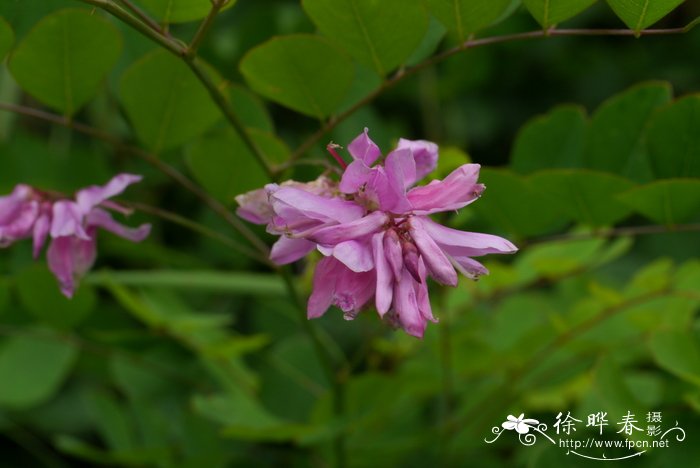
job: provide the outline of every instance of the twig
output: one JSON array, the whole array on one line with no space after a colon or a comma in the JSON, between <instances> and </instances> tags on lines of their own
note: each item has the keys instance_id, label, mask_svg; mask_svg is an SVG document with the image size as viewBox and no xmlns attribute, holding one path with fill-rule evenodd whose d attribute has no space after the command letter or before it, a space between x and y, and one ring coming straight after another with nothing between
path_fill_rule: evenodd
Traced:
<instances>
[{"instance_id":1,"label":"twig","mask_svg":"<svg viewBox=\"0 0 700 468\"><path fill-rule=\"evenodd\" d=\"M268 254L268 248L245 224L230 212L228 208L212 197L200 187L176 169L143 149L122 142L108 133L102 131L91 126L70 120L65 117L29 107L7 103L0 103L0 109L39 119L73 129L79 132L103 141L123 151L131 153L145 161L195 195L251 243L266 258Z\"/></svg>"},{"instance_id":2,"label":"twig","mask_svg":"<svg viewBox=\"0 0 700 468\"><path fill-rule=\"evenodd\" d=\"M170 35L168 31L161 27L161 25L151 18L142 10L134 4L129 0L117 0L128 10L141 21L147 25L156 32L165 36L169 37Z\"/></svg>"},{"instance_id":3,"label":"twig","mask_svg":"<svg viewBox=\"0 0 700 468\"><path fill-rule=\"evenodd\" d=\"M230 0L212 0L212 6L208 14L201 23L186 51L186 56L191 57L195 56L199 47L206 36L215 18L220 11Z\"/></svg>"},{"instance_id":4,"label":"twig","mask_svg":"<svg viewBox=\"0 0 700 468\"><path fill-rule=\"evenodd\" d=\"M315 145L322 137L358 110L371 102L378 96L404 79L415 74L420 71L441 62L454 55L467 50L490 45L530 39L558 36L636 36L635 31L627 29L548 29L475 39L471 38L464 42L441 53L435 55L414 66L401 69L360 100L343 112L331 118L301 144L292 154L290 158L290 163L299 158ZM640 30L639 35L664 35L681 34L687 32L687 27L682 28Z\"/></svg>"}]
</instances>

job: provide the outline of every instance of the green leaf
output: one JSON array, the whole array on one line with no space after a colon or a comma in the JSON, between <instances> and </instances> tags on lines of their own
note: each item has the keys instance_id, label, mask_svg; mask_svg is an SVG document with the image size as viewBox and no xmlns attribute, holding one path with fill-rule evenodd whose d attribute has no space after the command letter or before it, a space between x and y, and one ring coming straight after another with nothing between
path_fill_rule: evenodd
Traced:
<instances>
[{"instance_id":1,"label":"green leaf","mask_svg":"<svg viewBox=\"0 0 700 468\"><path fill-rule=\"evenodd\" d=\"M14 33L10 25L4 18L0 17L0 60L4 59L5 56L10 49L14 41Z\"/></svg>"},{"instance_id":2,"label":"green leaf","mask_svg":"<svg viewBox=\"0 0 700 468\"><path fill-rule=\"evenodd\" d=\"M547 114L529 121L519 133L514 144L511 160L511 167L517 172L524 174L533 172L540 169L577 167L582 159L586 129L586 118L584 109L578 106L564 105L554 109Z\"/></svg>"},{"instance_id":3,"label":"green leaf","mask_svg":"<svg viewBox=\"0 0 700 468\"><path fill-rule=\"evenodd\" d=\"M210 12L212 5L211 0L139 0L139 3L143 5L145 9L158 19L162 23L178 23L187 22L203 18ZM236 2L236 0L229 0L223 9L231 8Z\"/></svg>"},{"instance_id":4,"label":"green leaf","mask_svg":"<svg viewBox=\"0 0 700 468\"><path fill-rule=\"evenodd\" d=\"M201 134L219 120L221 115L208 92L192 73L186 65L166 51L159 50L147 55L130 67L123 75L120 85L120 95L127 114L139 138L154 152L158 152L176 147Z\"/></svg>"},{"instance_id":5,"label":"green leaf","mask_svg":"<svg viewBox=\"0 0 700 468\"><path fill-rule=\"evenodd\" d=\"M547 197L547 202L558 209L564 215L577 222L592 226L604 226L613 224L627 216L631 210L625 205L615 199L615 195L631 188L635 185L629 180L609 174L583 170L554 170L538 172L529 179L533 188Z\"/></svg>"},{"instance_id":6,"label":"green leaf","mask_svg":"<svg viewBox=\"0 0 700 468\"><path fill-rule=\"evenodd\" d=\"M42 332L26 329L26 334L9 337L0 346L0 405L17 409L28 408L45 402L57 391L68 375L78 355L76 348L58 337Z\"/></svg>"},{"instance_id":7,"label":"green leaf","mask_svg":"<svg viewBox=\"0 0 700 468\"><path fill-rule=\"evenodd\" d=\"M630 206L637 212L660 224L671 225L689 221L697 218L700 211L700 180L690 179L675 179L659 181L641 186L621 194L618 197L622 202Z\"/></svg>"},{"instance_id":8,"label":"green leaf","mask_svg":"<svg viewBox=\"0 0 700 468\"><path fill-rule=\"evenodd\" d=\"M448 30L456 34L459 41L464 41L471 34L491 25L498 20L502 18L503 14L507 11L512 2L511 0L427 0L427 4L430 11L439 21L443 23Z\"/></svg>"},{"instance_id":9,"label":"green leaf","mask_svg":"<svg viewBox=\"0 0 700 468\"><path fill-rule=\"evenodd\" d=\"M218 199L226 203L232 203L236 195L262 187L268 180L267 174L261 169L248 148L238 134L232 131L228 131L217 136L202 138L186 148L186 161L196 180L211 194Z\"/></svg>"},{"instance_id":10,"label":"green leaf","mask_svg":"<svg viewBox=\"0 0 700 468\"><path fill-rule=\"evenodd\" d=\"M136 434L133 425L133 420L129 418L123 404L119 403L116 399L107 393L95 390L87 392L85 400L92 418L100 433L105 440L110 449L117 451L124 451L133 450L136 446Z\"/></svg>"},{"instance_id":11,"label":"green leaf","mask_svg":"<svg viewBox=\"0 0 700 468\"><path fill-rule=\"evenodd\" d=\"M700 126L700 95L692 95L679 100L656 113L651 122L647 134L647 148L651 166L654 173L658 178L685 177L700 177Z\"/></svg>"},{"instance_id":12,"label":"green leaf","mask_svg":"<svg viewBox=\"0 0 700 468\"><path fill-rule=\"evenodd\" d=\"M608 3L618 17L631 29L638 33L642 30L655 23L673 10L685 0L607 0Z\"/></svg>"},{"instance_id":13,"label":"green leaf","mask_svg":"<svg viewBox=\"0 0 700 468\"><path fill-rule=\"evenodd\" d=\"M597 0L523 0L523 2L532 15L542 27L547 28L570 18L576 15L591 6Z\"/></svg>"},{"instance_id":14,"label":"green leaf","mask_svg":"<svg viewBox=\"0 0 700 468\"><path fill-rule=\"evenodd\" d=\"M338 43L357 60L373 68L379 75L384 76L408 59L421 42L428 28L428 15L420 1L393 0L303 0L302 6L322 34Z\"/></svg>"},{"instance_id":15,"label":"green leaf","mask_svg":"<svg viewBox=\"0 0 700 468\"><path fill-rule=\"evenodd\" d=\"M37 99L48 106L67 115L72 115L97 92L101 82L115 64L120 54L122 43L119 31L109 22L98 15L84 10L66 9L50 15L41 20L15 49L10 58L9 69L20 86Z\"/></svg>"},{"instance_id":16,"label":"green leaf","mask_svg":"<svg viewBox=\"0 0 700 468\"><path fill-rule=\"evenodd\" d=\"M89 286L83 285L77 289L76 293L72 299L68 299L61 294L56 280L45 266L32 266L19 273L16 277L16 284L20 302L25 309L40 322L61 329L65 329L74 327L83 321L94 309L97 301L93 289Z\"/></svg>"},{"instance_id":17,"label":"green leaf","mask_svg":"<svg viewBox=\"0 0 700 468\"><path fill-rule=\"evenodd\" d=\"M653 357L660 367L683 379L700 386L700 350L697 337L688 331L660 331L653 335L650 341L650 346Z\"/></svg>"},{"instance_id":18,"label":"green leaf","mask_svg":"<svg viewBox=\"0 0 700 468\"><path fill-rule=\"evenodd\" d=\"M629 175L636 180L643 179L649 172L641 144L646 126L653 112L670 101L672 97L671 85L666 82L652 82L636 86L614 96L601 105L591 119L584 158L586 167L618 174Z\"/></svg>"},{"instance_id":19,"label":"green leaf","mask_svg":"<svg viewBox=\"0 0 700 468\"><path fill-rule=\"evenodd\" d=\"M480 171L480 181L484 183L487 188L478 202L472 205L474 210L477 214L511 235L530 236L542 234L561 226L561 218L557 210L548 209L545 197L534 191L528 183L520 176L504 170L491 169L485 168Z\"/></svg>"},{"instance_id":20,"label":"green leaf","mask_svg":"<svg viewBox=\"0 0 700 468\"><path fill-rule=\"evenodd\" d=\"M246 88L239 85L231 85L228 92L231 105L238 115L243 123L249 128L253 128L269 132L274 132L274 125L268 111L260 99Z\"/></svg>"},{"instance_id":21,"label":"green leaf","mask_svg":"<svg viewBox=\"0 0 700 468\"><path fill-rule=\"evenodd\" d=\"M255 91L272 100L304 114L322 119L335 111L342 102L352 83L354 75L354 67L351 61L343 52L321 37L310 35L292 35L273 38L248 52L240 64L240 69L246 80Z\"/></svg>"}]
</instances>

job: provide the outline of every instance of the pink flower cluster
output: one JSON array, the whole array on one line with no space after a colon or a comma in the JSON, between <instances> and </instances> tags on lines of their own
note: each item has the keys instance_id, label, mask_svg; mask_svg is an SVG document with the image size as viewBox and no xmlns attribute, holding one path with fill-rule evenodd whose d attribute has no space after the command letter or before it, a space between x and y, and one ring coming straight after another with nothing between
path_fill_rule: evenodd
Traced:
<instances>
[{"instance_id":1,"label":"pink flower cluster","mask_svg":"<svg viewBox=\"0 0 700 468\"><path fill-rule=\"evenodd\" d=\"M127 228L114 220L108 210L129 214L131 210L108 199L123 192L127 186L141 180L141 176L126 174L118 174L104 186L91 186L77 192L74 199L69 199L22 184L16 186L11 194L0 198L0 247L6 247L18 240L33 237L33 257L38 257L48 237L52 239L47 252L48 266L59 282L62 293L68 297L72 297L80 279L92 266L96 257L96 237L98 227L135 242L140 242L148 236L151 227L148 223L133 229Z\"/></svg>"},{"instance_id":2,"label":"pink flower cluster","mask_svg":"<svg viewBox=\"0 0 700 468\"><path fill-rule=\"evenodd\" d=\"M476 200L486 187L477 183L480 165L466 164L456 169L443 180L434 180L426 185L414 185L436 168L439 148L432 142L400 139L397 147L384 158L383 163L375 164L381 157L380 148L369 138L367 128L347 148L354 161L346 168L339 184L323 176L309 184L290 181L280 184L269 184L263 188L238 196L238 215L252 223L266 224L268 232L281 236L272 248L271 259L278 264L286 264L300 259L315 249L323 255L314 272L313 290L307 306L308 318L319 318L332 305L339 307L348 319L352 319L373 300L380 316L392 325L400 327L413 336L422 337L428 321L436 321L432 313L426 280L428 275L441 284L457 286L457 270L473 280L489 271L472 257L495 253L513 253L518 249L507 240L493 235L460 231L440 225L430 218L431 214L460 209Z\"/></svg>"}]
</instances>

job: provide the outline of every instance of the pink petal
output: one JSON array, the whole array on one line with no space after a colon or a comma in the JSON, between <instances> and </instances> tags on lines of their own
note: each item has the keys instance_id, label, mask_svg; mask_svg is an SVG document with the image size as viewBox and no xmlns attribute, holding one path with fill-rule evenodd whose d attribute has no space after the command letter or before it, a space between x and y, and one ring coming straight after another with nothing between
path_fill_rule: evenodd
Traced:
<instances>
[{"instance_id":1,"label":"pink petal","mask_svg":"<svg viewBox=\"0 0 700 468\"><path fill-rule=\"evenodd\" d=\"M417 303L422 316L427 320L434 322L437 322L432 313L432 309L429 298L428 288L426 280L426 268L423 259L419 259L419 275L422 281L414 283L414 288L416 293Z\"/></svg>"},{"instance_id":2,"label":"pink petal","mask_svg":"<svg viewBox=\"0 0 700 468\"><path fill-rule=\"evenodd\" d=\"M270 254L270 258L275 264L280 265L288 264L297 261L306 255L314 249L315 244L304 239L297 239L289 238L285 236L281 236L273 245Z\"/></svg>"},{"instance_id":3,"label":"pink petal","mask_svg":"<svg viewBox=\"0 0 700 468\"><path fill-rule=\"evenodd\" d=\"M392 229L388 229L385 234L383 243L386 256L388 262L396 279L401 278L403 267L403 254L400 240L397 233Z\"/></svg>"},{"instance_id":4,"label":"pink petal","mask_svg":"<svg viewBox=\"0 0 700 468\"><path fill-rule=\"evenodd\" d=\"M384 167L388 184L382 191L378 191L381 210L397 213L404 213L411 210L411 205L406 196L406 190L415 180L416 169L413 157L409 149L400 149L392 152L387 156Z\"/></svg>"},{"instance_id":5,"label":"pink petal","mask_svg":"<svg viewBox=\"0 0 700 468\"><path fill-rule=\"evenodd\" d=\"M308 300L307 309L307 317L310 319L317 318L323 315L332 303L340 264L334 257L325 257L319 261L314 272L313 285L313 290Z\"/></svg>"},{"instance_id":6,"label":"pink petal","mask_svg":"<svg viewBox=\"0 0 700 468\"><path fill-rule=\"evenodd\" d=\"M419 338L423 337L427 322L421 313L419 309L415 292L413 285L414 281L412 277L407 270L403 270L401 278L396 285L394 292L394 307L400 323L403 329L409 334Z\"/></svg>"},{"instance_id":7,"label":"pink petal","mask_svg":"<svg viewBox=\"0 0 700 468\"><path fill-rule=\"evenodd\" d=\"M378 312L382 318L391 307L393 292L393 277L391 268L385 254L384 245L384 239L385 235L382 231L372 236L372 245L374 258L376 266L376 274L377 280L375 298L375 304Z\"/></svg>"},{"instance_id":8,"label":"pink petal","mask_svg":"<svg viewBox=\"0 0 700 468\"><path fill-rule=\"evenodd\" d=\"M78 206L83 214L87 214L90 210L109 198L121 193L130 185L142 180L142 176L138 175L122 173L114 177L104 186L99 186L95 185L78 191L76 195L76 201Z\"/></svg>"},{"instance_id":9,"label":"pink petal","mask_svg":"<svg viewBox=\"0 0 700 468\"><path fill-rule=\"evenodd\" d=\"M12 221L16 217L16 213L21 209L24 204L31 200L34 191L31 187L23 184L18 184L9 195L0 197L0 226L6 225Z\"/></svg>"},{"instance_id":10,"label":"pink petal","mask_svg":"<svg viewBox=\"0 0 700 468\"><path fill-rule=\"evenodd\" d=\"M144 224L136 228L129 228L119 223L113 219L109 212L106 211L99 208L94 208L89 214L87 218L87 225L100 227L117 235L133 242L141 242L150 234L151 228L151 224Z\"/></svg>"},{"instance_id":11,"label":"pink petal","mask_svg":"<svg viewBox=\"0 0 700 468\"><path fill-rule=\"evenodd\" d=\"M62 200L54 203L52 209L52 221L50 230L50 234L52 238L74 235L88 241L90 239L83 227L83 219L86 212L83 212L76 202Z\"/></svg>"},{"instance_id":12,"label":"pink petal","mask_svg":"<svg viewBox=\"0 0 700 468\"><path fill-rule=\"evenodd\" d=\"M373 171L370 167L365 164L363 160L354 160L344 171L339 187L341 192L349 194L355 193L360 191L362 187L366 185Z\"/></svg>"},{"instance_id":13,"label":"pink petal","mask_svg":"<svg viewBox=\"0 0 700 468\"><path fill-rule=\"evenodd\" d=\"M374 295L376 284L376 276L374 271L356 273L341 265L342 269L339 273L335 288L333 304L339 307L344 313L344 319L349 320L354 319L359 311L369 302Z\"/></svg>"},{"instance_id":14,"label":"pink petal","mask_svg":"<svg viewBox=\"0 0 700 468\"><path fill-rule=\"evenodd\" d=\"M407 148L411 150L415 161L415 176L410 185L420 180L433 171L437 167L438 155L438 146L433 142L422 140L408 140L401 138L398 143L397 149Z\"/></svg>"},{"instance_id":15,"label":"pink petal","mask_svg":"<svg viewBox=\"0 0 700 468\"><path fill-rule=\"evenodd\" d=\"M47 253L47 259L49 268L57 279L59 283L61 291L66 297L71 298L80 279L92 266L96 257L96 244L93 231L93 238L86 240L73 236L66 236L54 238L49 246Z\"/></svg>"},{"instance_id":16,"label":"pink petal","mask_svg":"<svg viewBox=\"0 0 700 468\"><path fill-rule=\"evenodd\" d=\"M274 213L288 223L294 223L305 218L322 221L332 220L341 223L351 222L362 217L365 212L364 208L350 201L318 195L294 187L281 187L269 196Z\"/></svg>"},{"instance_id":17,"label":"pink petal","mask_svg":"<svg viewBox=\"0 0 700 468\"><path fill-rule=\"evenodd\" d=\"M354 272L365 272L374 268L374 262L371 248L367 242L359 242L354 240L338 243L333 249L333 256Z\"/></svg>"},{"instance_id":18,"label":"pink petal","mask_svg":"<svg viewBox=\"0 0 700 468\"><path fill-rule=\"evenodd\" d=\"M380 211L376 211L355 221L319 229L308 237L319 244L334 245L344 241L360 238L374 233L384 226L388 220L388 216L384 213Z\"/></svg>"},{"instance_id":19,"label":"pink petal","mask_svg":"<svg viewBox=\"0 0 700 468\"><path fill-rule=\"evenodd\" d=\"M466 256L452 256L448 255L453 264L458 271L468 278L473 279L477 279L481 276L490 274L489 272L481 263Z\"/></svg>"},{"instance_id":20,"label":"pink petal","mask_svg":"<svg viewBox=\"0 0 700 468\"><path fill-rule=\"evenodd\" d=\"M49 209L38 217L33 227L33 257L36 259L39 255L49 234L51 222L50 213L49 215L50 209Z\"/></svg>"},{"instance_id":21,"label":"pink petal","mask_svg":"<svg viewBox=\"0 0 700 468\"><path fill-rule=\"evenodd\" d=\"M273 215L273 211L269 199L268 191L264 188L255 190L236 196L235 201L240 205L235 212L238 216L254 224L265 224L269 222Z\"/></svg>"},{"instance_id":22,"label":"pink petal","mask_svg":"<svg viewBox=\"0 0 700 468\"><path fill-rule=\"evenodd\" d=\"M410 219L410 233L420 252L432 277L440 283L456 287L458 279L454 268L441 249L425 230L422 221L420 217L415 217Z\"/></svg>"},{"instance_id":23,"label":"pink petal","mask_svg":"<svg viewBox=\"0 0 700 468\"><path fill-rule=\"evenodd\" d=\"M4 224L0 224L0 247L5 247L9 245L14 241L28 237L31 233L39 212L39 203L36 201L26 201L17 204L12 212L7 211L5 214Z\"/></svg>"},{"instance_id":24,"label":"pink petal","mask_svg":"<svg viewBox=\"0 0 700 468\"><path fill-rule=\"evenodd\" d=\"M381 152L379 148L368 136L368 128L365 128L363 132L348 145L348 151L355 160L363 161L367 166L371 166L381 155Z\"/></svg>"},{"instance_id":25,"label":"pink petal","mask_svg":"<svg viewBox=\"0 0 700 468\"><path fill-rule=\"evenodd\" d=\"M493 253L500 254L517 252L518 248L509 241L501 237L488 234L468 232L461 231L443 226L433 221L426 217L420 217L420 223L430 237L453 258L479 256ZM413 218L414 221L419 218Z\"/></svg>"},{"instance_id":26,"label":"pink petal","mask_svg":"<svg viewBox=\"0 0 700 468\"><path fill-rule=\"evenodd\" d=\"M408 192L407 196L413 208L414 214L429 214L438 212L456 210L469 204L478 198L484 190L484 185L476 183L481 165L475 164L465 164L454 171L441 181L434 181L427 185L414 188Z\"/></svg>"}]
</instances>

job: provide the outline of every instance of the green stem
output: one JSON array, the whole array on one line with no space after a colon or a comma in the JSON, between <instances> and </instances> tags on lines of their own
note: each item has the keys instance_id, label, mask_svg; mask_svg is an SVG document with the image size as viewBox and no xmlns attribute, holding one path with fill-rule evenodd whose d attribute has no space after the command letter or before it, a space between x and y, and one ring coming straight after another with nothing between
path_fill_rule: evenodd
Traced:
<instances>
[{"instance_id":1,"label":"green stem","mask_svg":"<svg viewBox=\"0 0 700 468\"><path fill-rule=\"evenodd\" d=\"M213 24L215 18L219 12L230 0L212 0L212 7L208 14L202 22L189 45L186 52L186 57L194 57L196 54L199 47Z\"/></svg>"}]
</instances>

